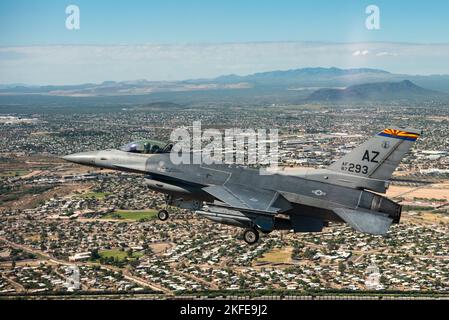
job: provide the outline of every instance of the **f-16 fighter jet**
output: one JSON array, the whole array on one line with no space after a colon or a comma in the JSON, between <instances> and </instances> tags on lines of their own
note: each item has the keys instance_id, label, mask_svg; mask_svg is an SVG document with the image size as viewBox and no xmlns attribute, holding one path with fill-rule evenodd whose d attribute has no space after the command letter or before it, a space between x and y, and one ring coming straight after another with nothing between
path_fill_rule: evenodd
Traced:
<instances>
[{"instance_id":1,"label":"f-16 fighter jet","mask_svg":"<svg viewBox=\"0 0 449 320\"><path fill-rule=\"evenodd\" d=\"M274 230L292 230L296 232L320 232L330 222L346 223L357 231L377 235L385 235L392 223L399 223L401 215L401 205L379 194L386 192L392 173L421 133L419 130L389 128L380 132L325 169L311 170L301 174L290 175L282 171L269 175L261 175L259 169L222 164L174 164L171 160L170 154L173 145L153 140L139 141L128 144L119 149L85 152L68 155L62 159L78 164L143 174L148 188L166 194L166 204L192 210L199 215L216 222L244 228L243 239L251 245L259 240L259 232L268 233ZM158 219L166 220L170 213L165 209L158 212Z\"/></svg>"}]
</instances>

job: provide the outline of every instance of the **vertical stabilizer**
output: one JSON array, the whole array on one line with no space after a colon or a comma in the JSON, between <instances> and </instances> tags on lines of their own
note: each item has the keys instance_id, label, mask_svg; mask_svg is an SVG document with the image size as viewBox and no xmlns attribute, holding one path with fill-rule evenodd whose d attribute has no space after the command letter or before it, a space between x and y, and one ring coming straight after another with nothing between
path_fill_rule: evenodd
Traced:
<instances>
[{"instance_id":1,"label":"vertical stabilizer","mask_svg":"<svg viewBox=\"0 0 449 320\"><path fill-rule=\"evenodd\" d=\"M388 128L382 131L375 136L359 146L349 153L329 166L328 169L332 171L366 178L382 180L389 180L392 174L412 145L421 134L421 130L411 129Z\"/></svg>"}]
</instances>

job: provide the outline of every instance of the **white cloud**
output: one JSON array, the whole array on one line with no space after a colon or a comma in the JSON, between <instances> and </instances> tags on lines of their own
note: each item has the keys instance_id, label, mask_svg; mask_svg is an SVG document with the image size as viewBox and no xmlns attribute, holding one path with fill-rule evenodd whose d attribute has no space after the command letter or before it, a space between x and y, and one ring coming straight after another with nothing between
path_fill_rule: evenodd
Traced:
<instances>
[{"instance_id":1,"label":"white cloud","mask_svg":"<svg viewBox=\"0 0 449 320\"><path fill-rule=\"evenodd\" d=\"M353 52L352 55L355 56L366 56L369 52L369 50L357 50Z\"/></svg>"},{"instance_id":2,"label":"white cloud","mask_svg":"<svg viewBox=\"0 0 449 320\"><path fill-rule=\"evenodd\" d=\"M255 42L249 43L199 44L152 44L105 46L81 45L31 46L27 47L0 47L0 83L57 84L72 84L110 80L120 81L137 79L160 80L178 80L196 78L208 78L230 73L245 74L267 71L319 66L326 67L355 68L362 67L377 68L398 73L420 74L439 73L449 74L449 44L424 45L420 44L380 43L346 43L290 42ZM354 59L347 55L349 51L353 55L364 59ZM401 60L393 59L400 54Z\"/></svg>"},{"instance_id":3,"label":"white cloud","mask_svg":"<svg viewBox=\"0 0 449 320\"><path fill-rule=\"evenodd\" d=\"M381 51L383 52L380 52L376 53L376 56L398 56L398 54L393 52Z\"/></svg>"}]
</instances>

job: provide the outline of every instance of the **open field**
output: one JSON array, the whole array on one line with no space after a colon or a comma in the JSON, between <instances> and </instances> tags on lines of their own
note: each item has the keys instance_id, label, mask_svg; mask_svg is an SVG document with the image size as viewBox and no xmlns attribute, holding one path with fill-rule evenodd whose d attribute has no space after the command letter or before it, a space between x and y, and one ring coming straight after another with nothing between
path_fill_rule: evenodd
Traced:
<instances>
[{"instance_id":1,"label":"open field","mask_svg":"<svg viewBox=\"0 0 449 320\"><path fill-rule=\"evenodd\" d=\"M292 247L286 247L282 248L276 248L268 252L256 261L256 263L264 262L273 263L290 263L292 262L291 257L293 249Z\"/></svg>"},{"instance_id":2,"label":"open field","mask_svg":"<svg viewBox=\"0 0 449 320\"><path fill-rule=\"evenodd\" d=\"M401 223L407 222L410 223L423 225L434 224L449 224L449 216L444 214L432 213L426 212L422 212L422 213L410 215L408 214L403 214L401 218Z\"/></svg>"},{"instance_id":3,"label":"open field","mask_svg":"<svg viewBox=\"0 0 449 320\"><path fill-rule=\"evenodd\" d=\"M136 221L142 219L152 219L156 218L157 214L157 210L149 209L147 210L119 210L109 214L103 217L105 219L119 219L132 220Z\"/></svg>"},{"instance_id":4,"label":"open field","mask_svg":"<svg viewBox=\"0 0 449 320\"><path fill-rule=\"evenodd\" d=\"M24 169L16 169L18 170L13 170L1 171L0 174L1 177L20 177L25 175L29 173L31 171Z\"/></svg>"},{"instance_id":5,"label":"open field","mask_svg":"<svg viewBox=\"0 0 449 320\"><path fill-rule=\"evenodd\" d=\"M412 200L415 198L420 198L433 199L431 198L445 199L449 201L449 183L442 183L440 184L434 184L426 186L420 187L397 186L393 185L389 188L386 195L391 198L400 197L408 200Z\"/></svg>"},{"instance_id":6,"label":"open field","mask_svg":"<svg viewBox=\"0 0 449 320\"><path fill-rule=\"evenodd\" d=\"M76 190L81 188L80 184L65 184L67 185L54 186L56 187L50 185L41 187L24 187L17 191L8 194L0 199L0 208L19 209L29 209L34 208L40 204L52 198L56 195L60 195L69 194Z\"/></svg>"},{"instance_id":7,"label":"open field","mask_svg":"<svg viewBox=\"0 0 449 320\"><path fill-rule=\"evenodd\" d=\"M163 253L170 248L174 246L174 244L173 243L165 242L161 242L159 243L153 243L149 245L154 254L158 255Z\"/></svg>"},{"instance_id":8,"label":"open field","mask_svg":"<svg viewBox=\"0 0 449 320\"><path fill-rule=\"evenodd\" d=\"M142 253L134 252L133 252L131 257L129 257L127 252L126 251L122 251L118 249L112 249L108 250L105 250L99 251L99 255L104 258L112 258L122 261L126 258L128 257L129 258L136 259L142 256L143 255Z\"/></svg>"}]
</instances>

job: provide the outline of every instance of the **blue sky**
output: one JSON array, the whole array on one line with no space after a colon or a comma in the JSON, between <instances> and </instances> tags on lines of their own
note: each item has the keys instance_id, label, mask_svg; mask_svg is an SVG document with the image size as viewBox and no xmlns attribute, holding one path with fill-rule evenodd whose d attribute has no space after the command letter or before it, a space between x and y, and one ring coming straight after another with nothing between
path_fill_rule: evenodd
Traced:
<instances>
[{"instance_id":1,"label":"blue sky","mask_svg":"<svg viewBox=\"0 0 449 320\"><path fill-rule=\"evenodd\" d=\"M0 83L22 82L35 84L50 83L74 83L107 80L127 80L141 78L152 80L170 80L214 76L230 73L242 74L270 70L310 66L375 67L395 72L420 74L449 73L449 0L422 1L378 0L319 0L311 1L289 0L146 0L70 0L0 0ZM65 8L71 4L79 5L81 30L68 30L65 26L66 15ZM380 30L365 29L366 8L371 3L380 8Z\"/></svg>"},{"instance_id":2,"label":"blue sky","mask_svg":"<svg viewBox=\"0 0 449 320\"><path fill-rule=\"evenodd\" d=\"M297 0L145 0L74 0L70 1L58 0L0 0L0 45L91 44L130 44L154 42L163 43L195 42L300 41L321 41L344 42L379 41L431 43L449 42L449 0L420 1L414 0L403 1L330 0L303 1ZM364 28L365 9L368 4L376 4L381 10L381 29L373 31ZM65 28L65 7L70 4L77 4L81 12L81 29L77 31L70 31Z\"/></svg>"}]
</instances>

